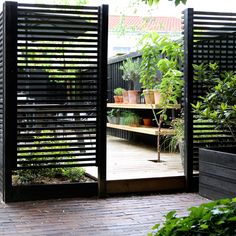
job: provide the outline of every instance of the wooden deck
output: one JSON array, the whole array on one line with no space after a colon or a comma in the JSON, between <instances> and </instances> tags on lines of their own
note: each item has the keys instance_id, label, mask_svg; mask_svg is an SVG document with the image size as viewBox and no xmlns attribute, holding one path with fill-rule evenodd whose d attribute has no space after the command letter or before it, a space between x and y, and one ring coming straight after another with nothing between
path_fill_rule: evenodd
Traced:
<instances>
[{"instance_id":1,"label":"wooden deck","mask_svg":"<svg viewBox=\"0 0 236 236\"><path fill-rule=\"evenodd\" d=\"M142 179L151 178L176 177L184 176L183 169L181 163L180 155L175 153L161 153L161 163L154 162L157 160L157 153L155 147L151 148L151 147L140 144L132 143L126 140L110 136L107 136L107 181L120 180ZM97 171L96 167L91 167L87 168L86 167L87 173L97 178Z\"/></svg>"}]
</instances>

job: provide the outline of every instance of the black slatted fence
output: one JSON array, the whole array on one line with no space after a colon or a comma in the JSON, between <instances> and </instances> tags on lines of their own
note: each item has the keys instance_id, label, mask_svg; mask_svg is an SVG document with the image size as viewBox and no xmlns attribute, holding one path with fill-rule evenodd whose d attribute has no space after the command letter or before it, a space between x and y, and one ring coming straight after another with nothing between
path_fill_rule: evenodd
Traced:
<instances>
[{"instance_id":1,"label":"black slatted fence","mask_svg":"<svg viewBox=\"0 0 236 236\"><path fill-rule=\"evenodd\" d=\"M3 83L4 79L3 68L3 15L1 12L0 19L0 65L1 63L0 72L0 155L2 158L0 158L0 199L2 199L3 195L3 187L4 189L3 181L3 111L4 113L3 106L4 99L3 96L4 96L3 91Z\"/></svg>"},{"instance_id":2,"label":"black slatted fence","mask_svg":"<svg viewBox=\"0 0 236 236\"><path fill-rule=\"evenodd\" d=\"M192 105L199 101L199 96L204 96L206 93L206 86L201 82L193 79L194 70L193 69L192 64L210 63L217 62L219 66L219 71L235 71L236 67L236 42L235 38L236 32L236 14L231 13L207 12L194 11L193 9L187 9L184 13L184 39L185 61L184 67L185 77L185 129L186 151L186 168L187 184L190 189L193 182L193 170L198 168L198 149L201 147L222 147L235 145L235 141L227 128L222 127L221 129L217 128L215 124L207 120L198 121L192 112Z\"/></svg>"},{"instance_id":3,"label":"black slatted fence","mask_svg":"<svg viewBox=\"0 0 236 236\"><path fill-rule=\"evenodd\" d=\"M8 109L5 116L6 121L5 132L7 132L5 154L5 159L9 161L8 171L19 170L71 167L98 166L99 170L99 182L98 186L101 194L105 193L105 174L106 158L105 125L106 99L104 94L106 90L107 52L107 20L108 10L106 6L99 7L46 5L36 4L19 4L11 2L7 2L4 9L6 29L11 28L11 35L3 35L10 38L11 51L6 53L4 62L12 75L6 73L4 79L9 82L4 91L7 99L5 105ZM6 177L8 181L7 185L11 185L11 180ZM8 58L13 62L9 66ZM8 46L6 41L4 48Z\"/></svg>"}]
</instances>

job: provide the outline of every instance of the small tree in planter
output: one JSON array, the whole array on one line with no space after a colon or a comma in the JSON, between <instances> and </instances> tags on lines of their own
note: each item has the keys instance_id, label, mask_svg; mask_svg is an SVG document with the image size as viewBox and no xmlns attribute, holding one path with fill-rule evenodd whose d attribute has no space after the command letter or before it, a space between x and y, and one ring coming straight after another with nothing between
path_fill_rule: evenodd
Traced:
<instances>
[{"instance_id":1,"label":"small tree in planter","mask_svg":"<svg viewBox=\"0 0 236 236\"><path fill-rule=\"evenodd\" d=\"M163 37L156 33L149 33L144 36L140 41L142 57L141 68L140 76L141 74L140 82L143 86L144 90L144 95L148 94L147 98L150 98L148 103L160 104L160 93L163 97L163 101L165 100L165 96L170 96L167 93L171 92L175 89L182 89L183 83L181 70L182 66L181 64L183 56L182 44L171 40L167 37ZM167 83L171 86L168 90L165 91L163 90L169 88L164 84ZM154 100L154 94L155 92L155 103ZM158 76L158 72L161 74ZM163 78L165 80L162 82ZM164 89L161 88L164 86ZM154 92L152 91L154 88Z\"/></svg>"},{"instance_id":2,"label":"small tree in planter","mask_svg":"<svg viewBox=\"0 0 236 236\"><path fill-rule=\"evenodd\" d=\"M151 104L155 103L154 100L154 95L153 88L159 84L160 80L158 80L158 63L161 58L161 53L160 55L161 50L160 48L161 42L163 39L156 33L149 33L145 35L144 35L142 39L140 40L139 44L141 47L140 52L142 53L142 57L140 75L140 79L139 81L142 85L143 90L144 88L143 95L144 93L146 103Z\"/></svg>"},{"instance_id":3,"label":"small tree in planter","mask_svg":"<svg viewBox=\"0 0 236 236\"><path fill-rule=\"evenodd\" d=\"M124 60L123 63L120 67L120 68L123 72L122 78L124 79L122 80L128 81L129 85L129 90L127 91L128 95L128 99L129 103L139 103L140 98L137 90L135 90L135 82L139 81L140 77L140 64L139 60L132 60L131 58L127 58L125 62ZM122 95L125 96L125 94Z\"/></svg>"},{"instance_id":4,"label":"small tree in planter","mask_svg":"<svg viewBox=\"0 0 236 236\"><path fill-rule=\"evenodd\" d=\"M176 42L172 41L166 37L162 37L156 33L149 33L143 37L140 43L142 46L141 50L142 54L141 71L140 75L141 75L140 81L145 89L151 90L155 89L156 104L160 104L161 110L156 114L153 108L152 109L156 123L158 127L157 146L158 156L157 161L160 162L160 133L163 121L167 121L167 111L170 105L177 105L182 93L184 82L182 78L183 74L181 71L182 65L183 52L181 43ZM158 70L161 78L161 80L157 78ZM152 96L148 91L149 97L154 98L154 93ZM155 103L150 101L150 104ZM145 90L144 93L145 96Z\"/></svg>"}]
</instances>

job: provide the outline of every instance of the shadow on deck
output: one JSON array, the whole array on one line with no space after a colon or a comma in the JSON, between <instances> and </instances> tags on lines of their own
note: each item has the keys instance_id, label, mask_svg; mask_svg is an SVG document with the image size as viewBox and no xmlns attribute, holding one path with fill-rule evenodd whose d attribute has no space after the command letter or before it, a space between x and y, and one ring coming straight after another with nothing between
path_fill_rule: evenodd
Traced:
<instances>
[{"instance_id":1,"label":"shadow on deck","mask_svg":"<svg viewBox=\"0 0 236 236\"><path fill-rule=\"evenodd\" d=\"M149 146L133 143L126 140L107 135L107 187L108 193L122 193L145 192L163 192L183 191L185 187L185 181L183 168L181 163L181 159L179 153L161 153L161 162L157 163L157 154L156 149ZM90 167L85 169L88 174L96 178L97 176L97 167Z\"/></svg>"}]
</instances>

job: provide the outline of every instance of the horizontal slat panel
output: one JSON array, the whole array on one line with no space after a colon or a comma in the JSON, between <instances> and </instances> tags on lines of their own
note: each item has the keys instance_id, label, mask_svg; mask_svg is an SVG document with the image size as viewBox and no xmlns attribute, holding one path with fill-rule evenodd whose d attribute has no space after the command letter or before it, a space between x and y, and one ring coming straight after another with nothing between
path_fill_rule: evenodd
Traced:
<instances>
[{"instance_id":1,"label":"horizontal slat panel","mask_svg":"<svg viewBox=\"0 0 236 236\"><path fill-rule=\"evenodd\" d=\"M97 7L71 7L51 5L49 9L46 5L19 4L17 41L18 69L17 92L18 90L17 107L18 157L17 169L66 167L96 165L97 125L98 65L99 15Z\"/></svg>"}]
</instances>

